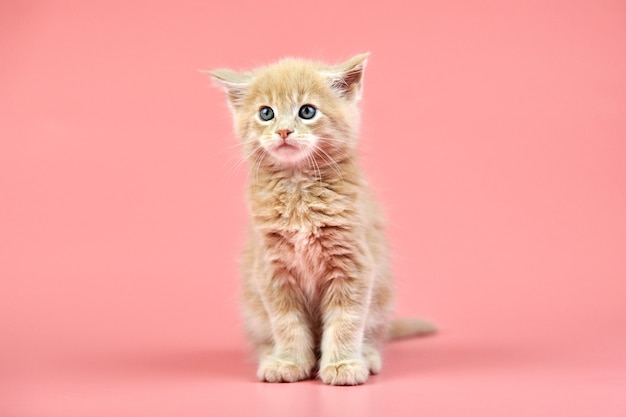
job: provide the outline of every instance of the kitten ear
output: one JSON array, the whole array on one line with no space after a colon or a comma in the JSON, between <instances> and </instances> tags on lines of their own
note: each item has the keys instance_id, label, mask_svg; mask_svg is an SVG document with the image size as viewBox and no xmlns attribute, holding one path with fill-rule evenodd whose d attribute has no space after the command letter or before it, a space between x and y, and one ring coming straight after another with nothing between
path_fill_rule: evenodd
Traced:
<instances>
[{"instance_id":1,"label":"kitten ear","mask_svg":"<svg viewBox=\"0 0 626 417\"><path fill-rule=\"evenodd\" d=\"M226 69L219 69L215 70L207 71L202 70L200 71L211 76L214 81L226 91L228 98L230 104L235 107L240 104L248 90L251 79L250 73L242 73Z\"/></svg>"},{"instance_id":2,"label":"kitten ear","mask_svg":"<svg viewBox=\"0 0 626 417\"><path fill-rule=\"evenodd\" d=\"M362 83L365 66L369 55L369 52L352 57L347 61L332 68L325 73L331 82L331 87L339 96L354 100L360 100L362 93Z\"/></svg>"}]
</instances>

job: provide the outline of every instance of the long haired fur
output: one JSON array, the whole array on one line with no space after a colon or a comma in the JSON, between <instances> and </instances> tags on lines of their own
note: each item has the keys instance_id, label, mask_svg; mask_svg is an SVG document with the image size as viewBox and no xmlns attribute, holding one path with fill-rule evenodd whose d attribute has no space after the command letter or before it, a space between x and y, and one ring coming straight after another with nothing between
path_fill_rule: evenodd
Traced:
<instances>
[{"instance_id":1,"label":"long haired fur","mask_svg":"<svg viewBox=\"0 0 626 417\"><path fill-rule=\"evenodd\" d=\"M250 215L249 236L242 258L243 286L243 310L247 332L259 355L258 379L270 382L292 382L310 378L316 373L324 383L336 385L353 385L365 383L369 374L381 371L381 344L388 337L403 337L432 332L435 328L419 319L390 323L394 294L382 214L374 200L358 163L357 147L360 101L367 53L334 66L294 59L287 59L251 72L217 70L208 72L225 90L234 119L235 131L242 144L244 157L249 160L251 173L247 191Z\"/></svg>"}]
</instances>

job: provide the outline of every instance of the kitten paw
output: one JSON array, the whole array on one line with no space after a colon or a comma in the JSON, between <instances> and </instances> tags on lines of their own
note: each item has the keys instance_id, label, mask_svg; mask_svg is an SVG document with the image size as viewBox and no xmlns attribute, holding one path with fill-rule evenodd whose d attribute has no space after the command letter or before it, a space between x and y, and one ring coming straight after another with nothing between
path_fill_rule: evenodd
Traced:
<instances>
[{"instance_id":1,"label":"kitten paw","mask_svg":"<svg viewBox=\"0 0 626 417\"><path fill-rule=\"evenodd\" d=\"M304 364L289 360L280 359L273 356L267 356L261 360L257 373L258 380L269 382L295 382L303 380L310 379L311 375L312 366L308 364Z\"/></svg>"},{"instance_id":2,"label":"kitten paw","mask_svg":"<svg viewBox=\"0 0 626 417\"><path fill-rule=\"evenodd\" d=\"M347 360L334 363L331 363L321 367L318 375L325 384L336 385L357 385L365 383L369 375L370 371L366 363L362 360Z\"/></svg>"}]
</instances>

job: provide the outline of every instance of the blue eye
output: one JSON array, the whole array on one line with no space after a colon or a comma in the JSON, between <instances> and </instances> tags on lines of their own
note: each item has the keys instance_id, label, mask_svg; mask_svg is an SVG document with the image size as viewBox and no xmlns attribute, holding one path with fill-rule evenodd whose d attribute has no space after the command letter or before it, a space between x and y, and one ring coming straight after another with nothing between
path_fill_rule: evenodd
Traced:
<instances>
[{"instance_id":1,"label":"blue eye","mask_svg":"<svg viewBox=\"0 0 626 417\"><path fill-rule=\"evenodd\" d=\"M303 119L311 119L315 116L316 112L316 108L311 105L306 104L308 105L303 105L299 110L299 117Z\"/></svg>"},{"instance_id":2,"label":"blue eye","mask_svg":"<svg viewBox=\"0 0 626 417\"><path fill-rule=\"evenodd\" d=\"M267 106L264 106L266 107L262 107L259 111L259 114L260 118L264 121L268 121L274 118L274 113L273 109Z\"/></svg>"}]
</instances>

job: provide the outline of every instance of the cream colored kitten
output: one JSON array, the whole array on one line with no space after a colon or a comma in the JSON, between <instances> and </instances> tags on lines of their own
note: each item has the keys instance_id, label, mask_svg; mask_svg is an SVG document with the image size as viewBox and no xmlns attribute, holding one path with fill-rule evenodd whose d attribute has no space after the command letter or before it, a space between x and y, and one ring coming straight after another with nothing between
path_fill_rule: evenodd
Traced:
<instances>
[{"instance_id":1,"label":"cream colored kitten","mask_svg":"<svg viewBox=\"0 0 626 417\"><path fill-rule=\"evenodd\" d=\"M249 238L243 257L243 308L247 331L260 356L258 379L271 382L292 382L310 378L316 370L323 383L338 385L364 384L369 374L381 371L381 345L386 338L425 334L435 330L430 324L419 320L390 321L393 299L393 288L382 216L371 194L366 180L357 163L357 145L359 118L358 102L361 96L363 73L368 54L363 53L338 66L290 59L250 72L241 73L228 70L213 70L209 74L225 88L234 118L236 134L242 142L245 157L250 161L251 179L247 188L250 215Z\"/></svg>"}]
</instances>

